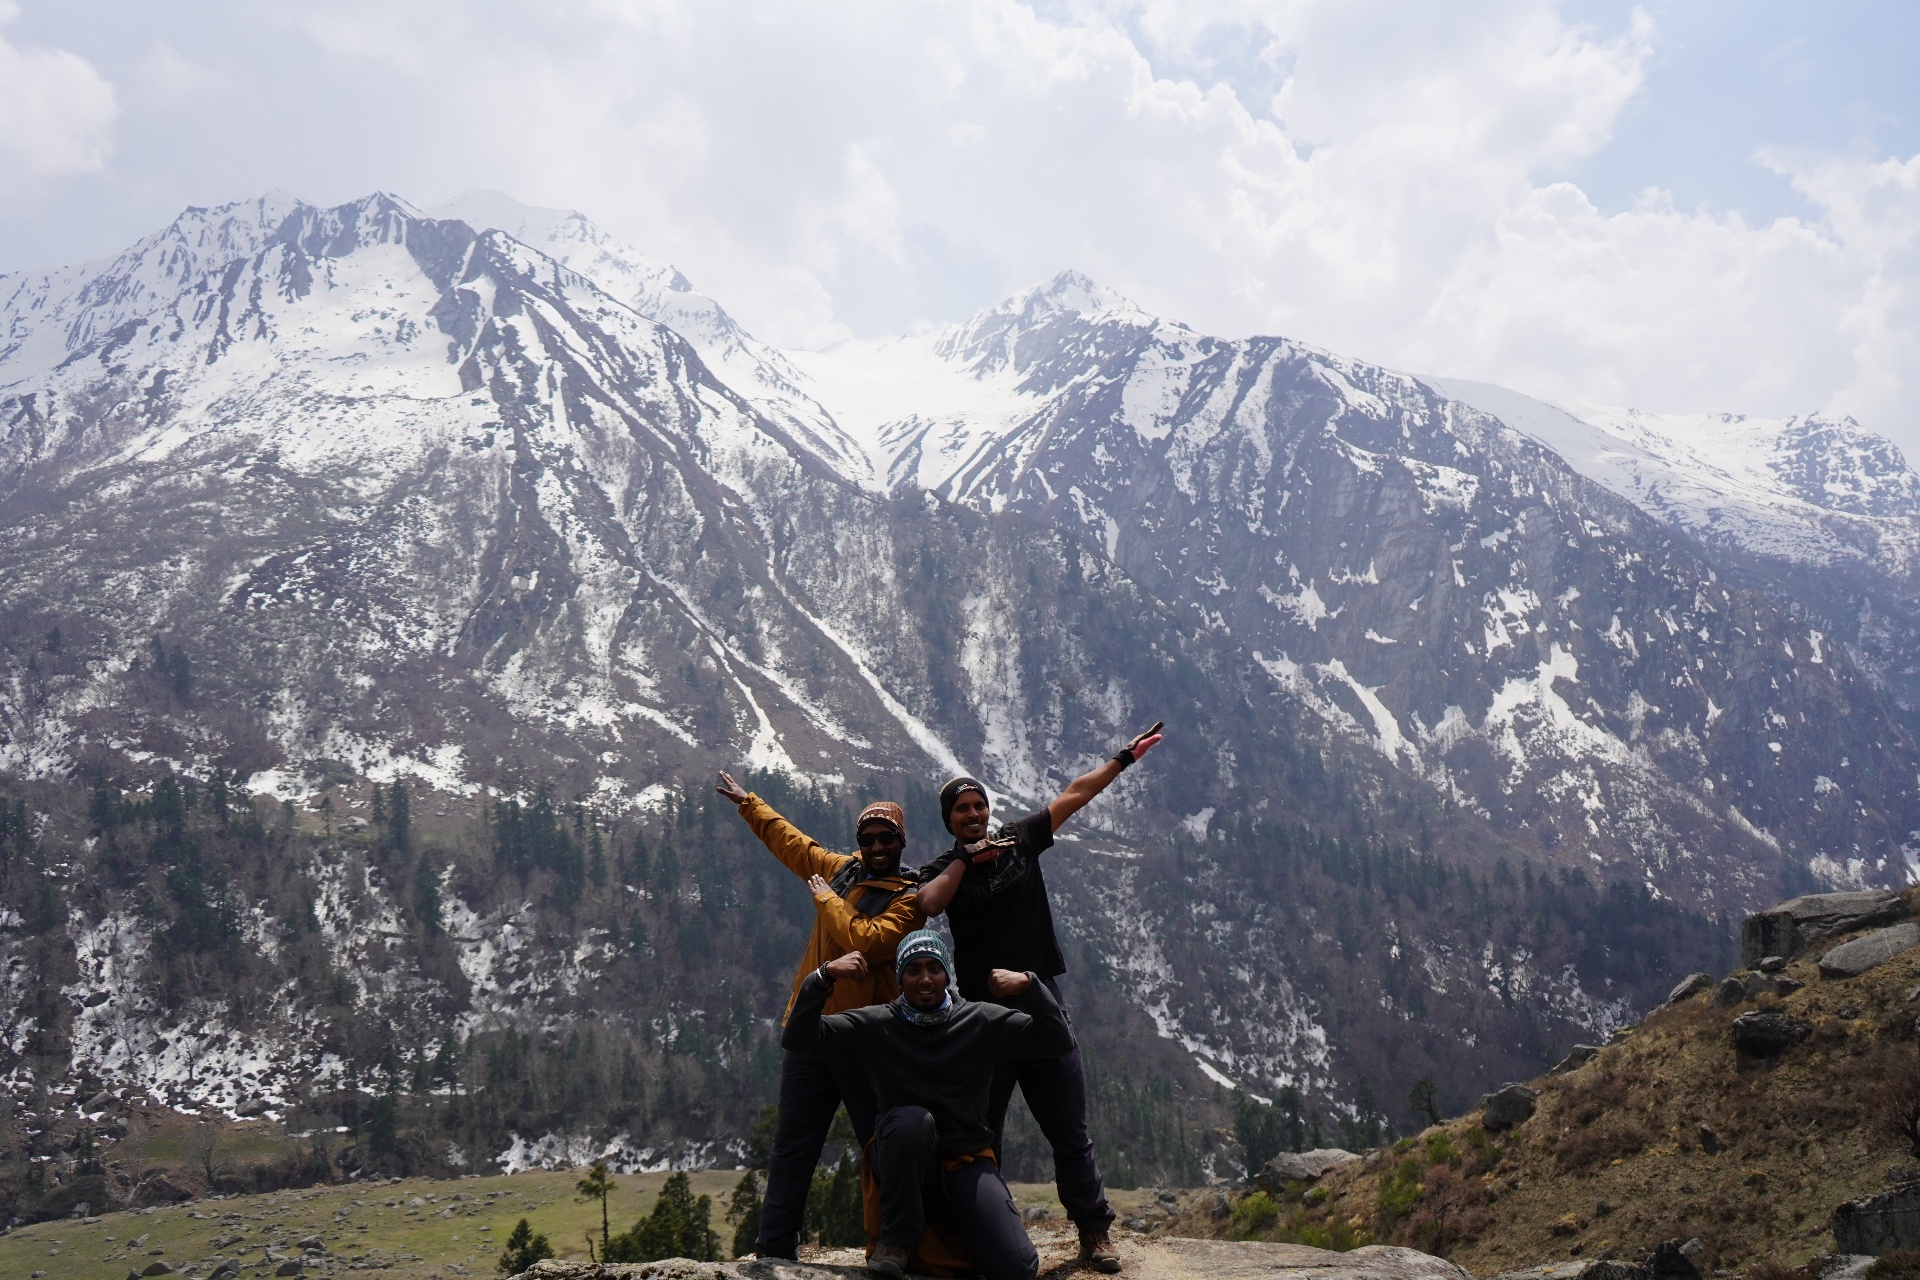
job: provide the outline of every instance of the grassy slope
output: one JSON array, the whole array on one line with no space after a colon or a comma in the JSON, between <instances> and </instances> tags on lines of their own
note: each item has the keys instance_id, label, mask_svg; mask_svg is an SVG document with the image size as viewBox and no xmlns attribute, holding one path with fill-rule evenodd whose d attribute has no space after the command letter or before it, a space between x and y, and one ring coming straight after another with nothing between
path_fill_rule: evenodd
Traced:
<instances>
[{"instance_id":1,"label":"grassy slope","mask_svg":"<svg viewBox=\"0 0 1920 1280\"><path fill-rule=\"evenodd\" d=\"M1915 1054L1916 1004L1907 1000L1920 978L1920 948L1850 981L1822 981L1811 955L1793 963L1787 974L1808 984L1797 994L1716 1010L1704 995L1649 1016L1627 1039L1576 1071L1531 1082L1541 1093L1537 1115L1513 1133L1490 1139L1475 1113L1449 1122L1325 1178L1303 1208L1299 1186L1278 1198L1279 1220L1260 1223L1260 1206L1241 1201L1232 1220L1190 1214L1173 1230L1344 1245L1371 1242L1410 1244L1443 1253L1480 1275L1550 1260L1632 1253L1663 1239L1698 1237L1708 1246L1703 1269L1740 1267L1766 1257L1793 1265L1832 1245L1827 1216L1839 1202L1878 1189L1906 1154L1875 1137L1870 1115L1874 1091L1896 1065ZM1771 1063L1740 1063L1728 1038L1732 1018L1752 1007L1780 1007L1815 1026L1812 1038ZM1699 1138L1702 1124L1713 1130L1721 1149L1708 1156Z\"/></svg>"},{"instance_id":2,"label":"grassy slope","mask_svg":"<svg viewBox=\"0 0 1920 1280\"><path fill-rule=\"evenodd\" d=\"M283 1239L288 1254L299 1257L298 1241L317 1234L337 1260L371 1259L390 1263L379 1275L412 1280L452 1274L491 1275L507 1235L522 1216L549 1238L558 1256L585 1259L587 1231L598 1238L600 1220L598 1203L582 1202L573 1191L580 1172L536 1172L500 1177L358 1183L191 1202L165 1208L105 1215L90 1223L71 1221L40 1223L0 1237L0 1276L26 1278L41 1270L52 1280L120 1280L160 1256L174 1267L219 1256L249 1263L262 1260L267 1243ZM622 1176L609 1205L613 1231L623 1231L650 1208L667 1174ZM734 1171L702 1171L691 1174L694 1192L715 1197L715 1224L726 1238L724 1199L741 1176ZM1061 1211L1050 1187L1019 1185L1014 1190L1022 1205L1048 1205L1057 1220ZM1142 1191L1116 1193L1114 1200L1123 1213L1134 1212L1151 1197ZM220 1249L211 1243L243 1229L242 1241ZM431 1197L431 1202L415 1208L408 1202ZM143 1235L146 1243L132 1248L128 1242Z\"/></svg>"}]
</instances>

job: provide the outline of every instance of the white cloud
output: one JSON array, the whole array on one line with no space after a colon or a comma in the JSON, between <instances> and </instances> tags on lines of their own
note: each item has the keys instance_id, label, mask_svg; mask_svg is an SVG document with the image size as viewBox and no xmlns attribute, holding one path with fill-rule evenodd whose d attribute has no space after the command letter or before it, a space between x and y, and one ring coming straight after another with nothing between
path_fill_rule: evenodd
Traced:
<instances>
[{"instance_id":1,"label":"white cloud","mask_svg":"<svg viewBox=\"0 0 1920 1280\"><path fill-rule=\"evenodd\" d=\"M1278 332L1402 367L1501 381L1538 395L1669 409L1786 412L1838 406L1912 445L1920 426L1905 407L1920 390L1915 244L1920 158L1761 155L1810 202L1811 215L1761 225L1649 191L1630 208L1598 209L1575 180L1644 89L1661 34L1644 15L1608 31L1568 22L1554 0L1484 0L1469 7L1394 0L759 0L717 5L683 0L305 0L249 27L230 0L196 0L197 32L155 33L193 51L192 84L139 162L207 176L186 195L195 203L283 186L338 200L379 186L428 204L469 187L494 187L536 204L576 206L647 251L673 260L766 339L797 346L958 316L1020 285L1075 265L1157 310L1218 333ZM97 165L111 117L95 111L94 144L59 152Z\"/></svg>"},{"instance_id":2,"label":"white cloud","mask_svg":"<svg viewBox=\"0 0 1920 1280\"><path fill-rule=\"evenodd\" d=\"M118 111L112 86L85 60L68 51L17 46L0 34L0 182L27 183L96 171L104 167L111 150L112 128ZM0 27L17 16L17 6L0 2Z\"/></svg>"}]
</instances>

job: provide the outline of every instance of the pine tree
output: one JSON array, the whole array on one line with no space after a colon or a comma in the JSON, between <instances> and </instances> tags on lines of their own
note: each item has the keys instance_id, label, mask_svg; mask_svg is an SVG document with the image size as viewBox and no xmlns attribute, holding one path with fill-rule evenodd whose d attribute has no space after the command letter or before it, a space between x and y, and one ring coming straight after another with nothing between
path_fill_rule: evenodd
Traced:
<instances>
[{"instance_id":1,"label":"pine tree","mask_svg":"<svg viewBox=\"0 0 1920 1280\"><path fill-rule=\"evenodd\" d=\"M416 914L430 936L436 936L442 932L440 884L440 873L430 858L423 854L416 864L414 879L414 902Z\"/></svg>"},{"instance_id":2,"label":"pine tree","mask_svg":"<svg viewBox=\"0 0 1920 1280\"><path fill-rule=\"evenodd\" d=\"M1259 1103L1242 1093L1236 1103L1234 1133L1241 1146L1249 1178L1261 1170L1268 1161L1285 1149L1283 1114L1270 1105Z\"/></svg>"},{"instance_id":3,"label":"pine tree","mask_svg":"<svg viewBox=\"0 0 1920 1280\"><path fill-rule=\"evenodd\" d=\"M1443 1118L1438 1105L1438 1091L1436 1083L1431 1078L1421 1078L1412 1087L1409 1094L1409 1104L1417 1117L1425 1121L1428 1125L1439 1125Z\"/></svg>"},{"instance_id":4,"label":"pine tree","mask_svg":"<svg viewBox=\"0 0 1920 1280\"><path fill-rule=\"evenodd\" d=\"M404 853L410 848L411 830L410 801L409 794L404 782L397 780L392 784L387 822L389 845L395 852Z\"/></svg>"},{"instance_id":5,"label":"pine tree","mask_svg":"<svg viewBox=\"0 0 1920 1280\"><path fill-rule=\"evenodd\" d=\"M741 1257L753 1250L757 1241L762 1205L759 1176L755 1170L749 1169L742 1177L731 1195L726 1221L735 1225L731 1251L735 1257Z\"/></svg>"},{"instance_id":6,"label":"pine tree","mask_svg":"<svg viewBox=\"0 0 1920 1280\"><path fill-rule=\"evenodd\" d=\"M504 1275L516 1275L530 1268L537 1262L554 1256L551 1246L544 1234L534 1234L527 1219L522 1217L511 1233L498 1263L498 1270Z\"/></svg>"},{"instance_id":7,"label":"pine tree","mask_svg":"<svg viewBox=\"0 0 1920 1280\"><path fill-rule=\"evenodd\" d=\"M608 1167L605 1161L599 1161L592 1166L587 1176L578 1181L576 1185L579 1193L586 1200L599 1200L602 1211L602 1231L601 1254L605 1258L610 1238L610 1232L608 1216L608 1199L611 1193L618 1185L609 1175Z\"/></svg>"},{"instance_id":8,"label":"pine tree","mask_svg":"<svg viewBox=\"0 0 1920 1280\"><path fill-rule=\"evenodd\" d=\"M603 1262L645 1262L683 1256L697 1261L717 1260L721 1240L711 1227L711 1196L693 1197L689 1176L683 1172L668 1177L649 1216L638 1221L630 1230L607 1241L603 1254Z\"/></svg>"},{"instance_id":9,"label":"pine tree","mask_svg":"<svg viewBox=\"0 0 1920 1280\"><path fill-rule=\"evenodd\" d=\"M849 1142L842 1150L840 1158L830 1170L816 1170L809 1192L805 1215L808 1234L819 1244L827 1246L848 1246L861 1244L865 1237L857 1159Z\"/></svg>"}]
</instances>

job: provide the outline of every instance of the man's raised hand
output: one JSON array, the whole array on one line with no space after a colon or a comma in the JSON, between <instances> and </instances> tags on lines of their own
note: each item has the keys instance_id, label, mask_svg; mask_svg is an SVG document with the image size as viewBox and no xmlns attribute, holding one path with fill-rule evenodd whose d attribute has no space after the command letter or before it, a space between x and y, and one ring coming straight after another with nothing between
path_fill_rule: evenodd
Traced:
<instances>
[{"instance_id":1,"label":"man's raised hand","mask_svg":"<svg viewBox=\"0 0 1920 1280\"><path fill-rule=\"evenodd\" d=\"M1142 758L1152 747L1162 741L1164 722L1157 721L1151 728L1129 740L1113 758L1123 769Z\"/></svg>"},{"instance_id":2,"label":"man's raised hand","mask_svg":"<svg viewBox=\"0 0 1920 1280\"><path fill-rule=\"evenodd\" d=\"M836 981L844 979L850 980L864 978L868 972L868 965L865 955L859 952L851 952L825 964L822 969L829 979Z\"/></svg>"},{"instance_id":3,"label":"man's raised hand","mask_svg":"<svg viewBox=\"0 0 1920 1280\"><path fill-rule=\"evenodd\" d=\"M728 772L723 771L718 774L720 783L716 788L716 792L735 804L743 803L750 797L747 793Z\"/></svg>"},{"instance_id":4,"label":"man's raised hand","mask_svg":"<svg viewBox=\"0 0 1920 1280\"><path fill-rule=\"evenodd\" d=\"M1032 980L1028 973L993 968L988 975L987 988L989 995L995 999L1016 998L1027 990Z\"/></svg>"}]
</instances>

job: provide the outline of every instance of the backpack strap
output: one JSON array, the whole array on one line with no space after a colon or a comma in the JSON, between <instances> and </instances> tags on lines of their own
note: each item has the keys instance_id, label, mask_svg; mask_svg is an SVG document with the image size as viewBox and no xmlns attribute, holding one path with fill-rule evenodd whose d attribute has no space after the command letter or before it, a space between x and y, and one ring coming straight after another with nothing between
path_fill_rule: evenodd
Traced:
<instances>
[{"instance_id":1,"label":"backpack strap","mask_svg":"<svg viewBox=\"0 0 1920 1280\"><path fill-rule=\"evenodd\" d=\"M892 890L870 887L857 903L853 903L849 895L867 878L863 861L855 855L839 869L829 881L829 886L836 895L848 900L859 914L868 918L873 918L884 912L901 896L917 889L913 873L904 869L899 874L909 882Z\"/></svg>"}]
</instances>

